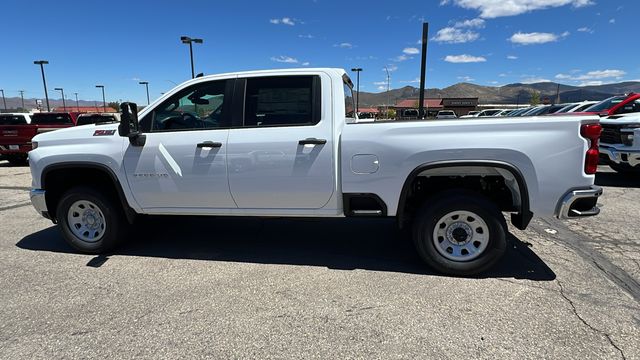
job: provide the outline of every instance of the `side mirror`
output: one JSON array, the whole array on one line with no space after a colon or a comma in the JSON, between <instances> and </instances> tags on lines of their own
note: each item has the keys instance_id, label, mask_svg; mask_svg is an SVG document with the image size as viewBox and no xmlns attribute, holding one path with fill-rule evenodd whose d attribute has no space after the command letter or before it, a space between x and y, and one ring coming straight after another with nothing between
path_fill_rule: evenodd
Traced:
<instances>
[{"instance_id":1,"label":"side mirror","mask_svg":"<svg viewBox=\"0 0 640 360\"><path fill-rule=\"evenodd\" d=\"M125 102L120 105L121 111L121 121L118 130L120 136L129 138L131 145L136 146L144 146L146 140L146 136L139 132L139 127L137 106L135 103Z\"/></svg>"}]
</instances>

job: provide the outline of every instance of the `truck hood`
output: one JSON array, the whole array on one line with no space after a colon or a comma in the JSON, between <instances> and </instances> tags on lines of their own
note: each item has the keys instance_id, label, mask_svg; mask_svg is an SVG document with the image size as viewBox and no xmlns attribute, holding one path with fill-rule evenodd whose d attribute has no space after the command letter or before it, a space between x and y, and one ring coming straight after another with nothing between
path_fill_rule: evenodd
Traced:
<instances>
[{"instance_id":1,"label":"truck hood","mask_svg":"<svg viewBox=\"0 0 640 360\"><path fill-rule=\"evenodd\" d=\"M599 123L606 124L610 124L614 125L616 124L620 125L629 124L640 124L640 113L628 113L630 114L616 115L601 118Z\"/></svg>"},{"instance_id":2,"label":"truck hood","mask_svg":"<svg viewBox=\"0 0 640 360\"><path fill-rule=\"evenodd\" d=\"M39 134L33 138L33 140L42 143L53 141L70 141L82 139L90 140L92 138L98 136L118 136L118 123L109 123L111 124L98 125L92 124L80 126L66 128ZM112 130L114 134L111 134Z\"/></svg>"}]
</instances>

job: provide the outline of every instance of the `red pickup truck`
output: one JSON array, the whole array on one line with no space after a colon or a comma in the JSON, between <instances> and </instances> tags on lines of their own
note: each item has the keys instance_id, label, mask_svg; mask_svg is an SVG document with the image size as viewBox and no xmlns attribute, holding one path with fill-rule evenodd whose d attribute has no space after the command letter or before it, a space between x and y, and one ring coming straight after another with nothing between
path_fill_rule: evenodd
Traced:
<instances>
[{"instance_id":1,"label":"red pickup truck","mask_svg":"<svg viewBox=\"0 0 640 360\"><path fill-rule=\"evenodd\" d=\"M32 115L22 114L0 114L0 158L4 158L14 165L23 164L27 163L27 154L32 148L31 139L36 135L40 133L67 127L75 126L78 113L57 112L55 113L36 113Z\"/></svg>"}]
</instances>

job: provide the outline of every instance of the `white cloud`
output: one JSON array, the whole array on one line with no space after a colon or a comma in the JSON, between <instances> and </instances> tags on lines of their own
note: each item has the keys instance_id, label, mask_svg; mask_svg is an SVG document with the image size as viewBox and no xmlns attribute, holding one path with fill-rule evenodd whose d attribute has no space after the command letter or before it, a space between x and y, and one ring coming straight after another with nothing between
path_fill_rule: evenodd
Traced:
<instances>
[{"instance_id":1,"label":"white cloud","mask_svg":"<svg viewBox=\"0 0 640 360\"><path fill-rule=\"evenodd\" d=\"M386 84L388 83L385 81L380 81L372 83L377 86L387 85Z\"/></svg>"},{"instance_id":2,"label":"white cloud","mask_svg":"<svg viewBox=\"0 0 640 360\"><path fill-rule=\"evenodd\" d=\"M462 22L456 22L454 26L454 27L459 28L466 28L464 27L473 28L484 28L485 26L485 20L480 18L475 18L475 19L460 21Z\"/></svg>"},{"instance_id":3,"label":"white cloud","mask_svg":"<svg viewBox=\"0 0 640 360\"><path fill-rule=\"evenodd\" d=\"M539 83L544 82L551 82L551 80L543 78L531 77L530 78L526 78L522 80L522 83L527 84Z\"/></svg>"},{"instance_id":4,"label":"white cloud","mask_svg":"<svg viewBox=\"0 0 640 360\"><path fill-rule=\"evenodd\" d=\"M282 63L298 63L298 59L287 56L281 56L283 55L276 57L271 57L271 61Z\"/></svg>"},{"instance_id":5,"label":"white cloud","mask_svg":"<svg viewBox=\"0 0 640 360\"><path fill-rule=\"evenodd\" d=\"M353 48L353 46L352 44L347 42L342 42L344 43L334 44L334 47L337 47L349 49Z\"/></svg>"},{"instance_id":6,"label":"white cloud","mask_svg":"<svg viewBox=\"0 0 640 360\"><path fill-rule=\"evenodd\" d=\"M470 82L475 80L475 79L469 76L458 76L457 79L462 81L465 82Z\"/></svg>"},{"instance_id":7,"label":"white cloud","mask_svg":"<svg viewBox=\"0 0 640 360\"><path fill-rule=\"evenodd\" d=\"M389 71L390 72L394 72L394 71L398 70L398 66L394 64L391 64L387 66L387 67ZM385 68L382 68L382 71L386 71Z\"/></svg>"},{"instance_id":8,"label":"white cloud","mask_svg":"<svg viewBox=\"0 0 640 360\"><path fill-rule=\"evenodd\" d=\"M404 54L413 55L418 54L420 53L419 49L412 47L407 47L409 48L404 48L403 51Z\"/></svg>"},{"instance_id":9,"label":"white cloud","mask_svg":"<svg viewBox=\"0 0 640 360\"><path fill-rule=\"evenodd\" d=\"M502 73L497 76L501 77L507 77L507 74L503 73Z\"/></svg>"},{"instance_id":10,"label":"white cloud","mask_svg":"<svg viewBox=\"0 0 640 360\"><path fill-rule=\"evenodd\" d=\"M141 78L135 77L134 77L130 80L135 81L141 81Z\"/></svg>"},{"instance_id":11,"label":"white cloud","mask_svg":"<svg viewBox=\"0 0 640 360\"><path fill-rule=\"evenodd\" d=\"M314 37L314 36L310 34L301 34L297 36L300 38L311 39L315 38Z\"/></svg>"},{"instance_id":12,"label":"white cloud","mask_svg":"<svg viewBox=\"0 0 640 360\"><path fill-rule=\"evenodd\" d=\"M469 30L463 30L459 28L451 27L446 27L439 30L432 40L437 42L454 44L471 42L476 40L480 37L479 33Z\"/></svg>"},{"instance_id":13,"label":"white cloud","mask_svg":"<svg viewBox=\"0 0 640 360\"><path fill-rule=\"evenodd\" d=\"M285 17L281 18L271 19L268 21L272 24L282 24L286 25L293 26L296 24L296 20L288 17Z\"/></svg>"},{"instance_id":14,"label":"white cloud","mask_svg":"<svg viewBox=\"0 0 640 360\"><path fill-rule=\"evenodd\" d=\"M556 42L561 37L565 37L569 35L568 31L564 33L559 36L555 34L551 33L539 33L541 32L525 33L519 32L512 35L509 39L512 43L523 45L542 44L552 42Z\"/></svg>"},{"instance_id":15,"label":"white cloud","mask_svg":"<svg viewBox=\"0 0 640 360\"><path fill-rule=\"evenodd\" d=\"M578 32L583 32L593 34L594 32L595 31L588 27L582 27L577 29Z\"/></svg>"},{"instance_id":16,"label":"white cloud","mask_svg":"<svg viewBox=\"0 0 640 360\"><path fill-rule=\"evenodd\" d=\"M387 87L385 86L381 86L383 85L379 86L378 85L377 89L383 91L387 90Z\"/></svg>"},{"instance_id":17,"label":"white cloud","mask_svg":"<svg viewBox=\"0 0 640 360\"><path fill-rule=\"evenodd\" d=\"M391 59L392 61L397 62L401 62L409 59L412 58L405 55L400 55L396 57Z\"/></svg>"},{"instance_id":18,"label":"white cloud","mask_svg":"<svg viewBox=\"0 0 640 360\"><path fill-rule=\"evenodd\" d=\"M512 60L517 60L518 58L518 57L513 55L509 55L508 54L507 59Z\"/></svg>"},{"instance_id":19,"label":"white cloud","mask_svg":"<svg viewBox=\"0 0 640 360\"><path fill-rule=\"evenodd\" d=\"M416 79L411 80L407 80L399 81L401 83L420 83L420 78L418 77L414 78Z\"/></svg>"},{"instance_id":20,"label":"white cloud","mask_svg":"<svg viewBox=\"0 0 640 360\"><path fill-rule=\"evenodd\" d=\"M614 18L613 18L609 20L610 25L611 24L615 24L616 23L616 19Z\"/></svg>"},{"instance_id":21,"label":"white cloud","mask_svg":"<svg viewBox=\"0 0 640 360\"><path fill-rule=\"evenodd\" d=\"M556 74L555 78L559 80L563 80L580 81L585 82L603 79L612 79L621 80L626 74L626 72L622 70L612 69L608 69L604 70L600 70L590 71L584 74L580 75Z\"/></svg>"},{"instance_id":22,"label":"white cloud","mask_svg":"<svg viewBox=\"0 0 640 360\"><path fill-rule=\"evenodd\" d=\"M460 55L447 55L444 60L444 61L452 63L473 63L486 62L486 58L479 56L480 57L464 54Z\"/></svg>"},{"instance_id":23,"label":"white cloud","mask_svg":"<svg viewBox=\"0 0 640 360\"><path fill-rule=\"evenodd\" d=\"M308 62L304 62L300 65L304 66L308 66L311 64Z\"/></svg>"},{"instance_id":24,"label":"white cloud","mask_svg":"<svg viewBox=\"0 0 640 360\"><path fill-rule=\"evenodd\" d=\"M473 9L480 12L480 17L484 19L518 15L538 10L569 5L578 8L595 4L594 0L505 0L442 0L439 5L445 5L452 3L460 7L467 9Z\"/></svg>"},{"instance_id":25,"label":"white cloud","mask_svg":"<svg viewBox=\"0 0 640 360\"><path fill-rule=\"evenodd\" d=\"M605 84L605 82L600 80L596 80L598 81L585 81L578 84L578 86L599 86Z\"/></svg>"}]
</instances>

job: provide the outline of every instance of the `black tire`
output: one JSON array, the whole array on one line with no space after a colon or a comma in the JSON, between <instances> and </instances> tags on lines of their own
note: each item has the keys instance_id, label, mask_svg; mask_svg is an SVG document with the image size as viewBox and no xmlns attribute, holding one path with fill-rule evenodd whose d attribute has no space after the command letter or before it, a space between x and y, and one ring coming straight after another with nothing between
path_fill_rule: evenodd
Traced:
<instances>
[{"instance_id":1,"label":"black tire","mask_svg":"<svg viewBox=\"0 0 640 360\"><path fill-rule=\"evenodd\" d=\"M58 204L56 212L59 228L68 244L80 252L90 254L99 254L104 253L113 249L122 241L127 237L129 226L122 209L116 198L107 196L112 193L108 191L102 191L89 187L82 186L72 188L62 195ZM94 241L85 241L73 232L69 220L69 212L72 206L77 203L88 202L93 204L100 211L102 216L94 217L101 219L105 226L103 232L99 229L96 230L99 234ZM75 214L71 214L72 218ZM95 208L93 212L95 215Z\"/></svg>"},{"instance_id":2,"label":"black tire","mask_svg":"<svg viewBox=\"0 0 640 360\"><path fill-rule=\"evenodd\" d=\"M441 273L459 276L467 276L477 274L489 269L503 256L507 248L506 225L503 215L493 203L481 195L467 191L448 191L428 199L416 214L413 226L413 236L414 244L421 258L430 266ZM447 243L450 235L440 236L434 242L434 231L442 231L448 234L449 228L463 227L456 222L447 226L442 220L456 212L469 212L480 218L466 217L472 219L470 229L479 221L483 221L482 225L479 230L470 230L471 234L467 231L461 234L463 239L468 239L462 253L456 261L446 257L441 252L447 252L458 244ZM466 250L473 245L477 255ZM472 240L484 238L479 248L475 244L481 242ZM464 254L465 250L470 259L466 261ZM455 231L452 231L451 238L456 236ZM481 235L488 230L486 236ZM454 214L450 219L456 219ZM453 251L449 256L454 256ZM436 230L437 225L440 230ZM436 246L440 247L439 251Z\"/></svg>"},{"instance_id":3,"label":"black tire","mask_svg":"<svg viewBox=\"0 0 640 360\"><path fill-rule=\"evenodd\" d=\"M7 156L6 159L12 166L24 166L28 165L28 160L27 156L11 155L12 156Z\"/></svg>"},{"instance_id":4,"label":"black tire","mask_svg":"<svg viewBox=\"0 0 640 360\"><path fill-rule=\"evenodd\" d=\"M613 170L621 174L640 174L640 166L636 166L634 167L628 164L623 164L625 163L617 164L612 162L608 164Z\"/></svg>"}]
</instances>

